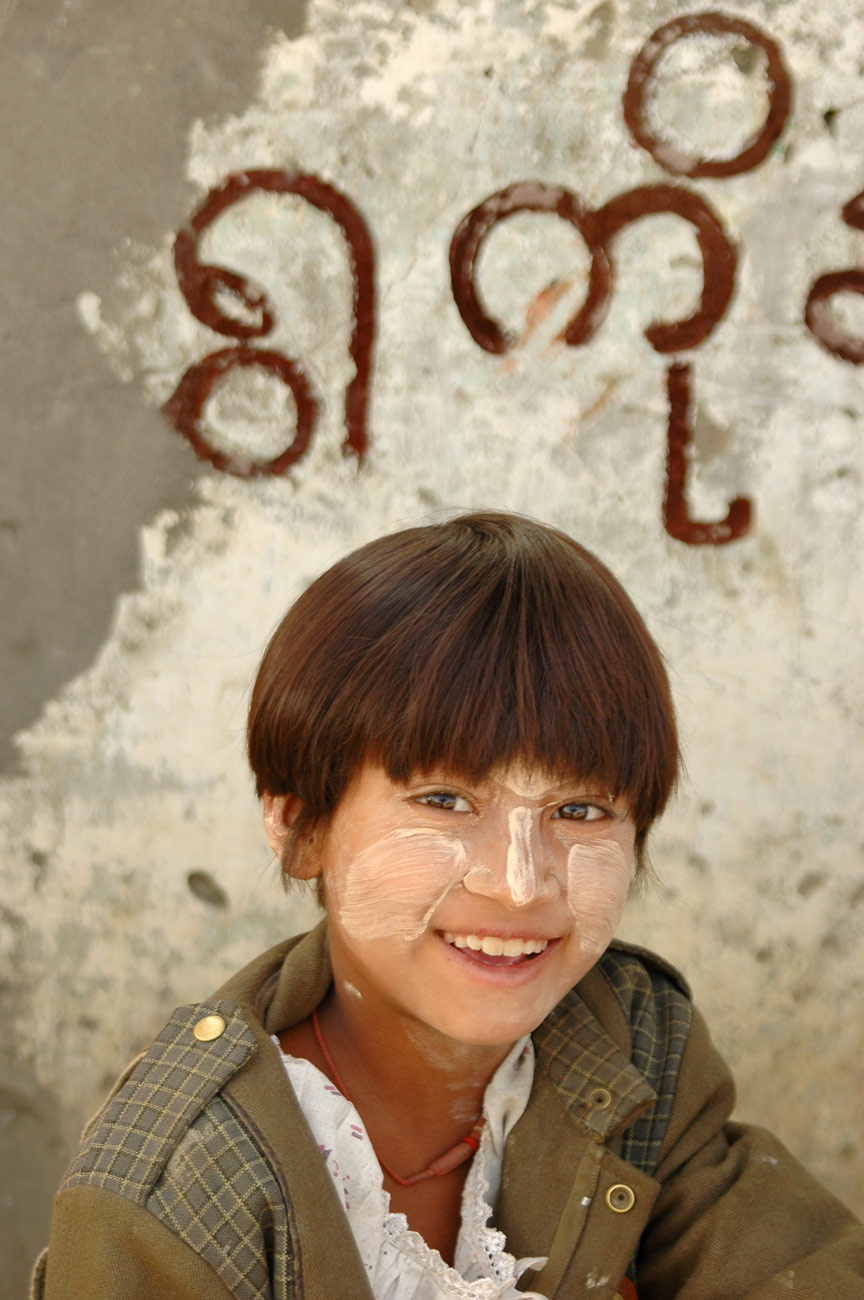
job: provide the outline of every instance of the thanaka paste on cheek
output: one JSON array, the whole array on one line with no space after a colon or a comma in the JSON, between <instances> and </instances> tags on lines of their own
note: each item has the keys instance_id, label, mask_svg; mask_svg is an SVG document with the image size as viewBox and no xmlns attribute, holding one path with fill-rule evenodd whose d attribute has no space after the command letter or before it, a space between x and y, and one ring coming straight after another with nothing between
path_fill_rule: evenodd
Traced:
<instances>
[{"instance_id":1,"label":"thanaka paste on cheek","mask_svg":"<svg viewBox=\"0 0 864 1300\"><path fill-rule=\"evenodd\" d=\"M604 952L613 936L628 896L631 874L630 861L620 845L609 841L602 843L573 845L569 851L567 863L567 902L573 917L581 951L586 956L596 959Z\"/></svg>"},{"instance_id":2,"label":"thanaka paste on cheek","mask_svg":"<svg viewBox=\"0 0 864 1300\"><path fill-rule=\"evenodd\" d=\"M432 829L400 829L385 835L335 872L329 881L331 901L346 934L356 940L371 940L395 936L415 940L426 931L429 920L443 899L465 873L466 854L460 839Z\"/></svg>"}]
</instances>

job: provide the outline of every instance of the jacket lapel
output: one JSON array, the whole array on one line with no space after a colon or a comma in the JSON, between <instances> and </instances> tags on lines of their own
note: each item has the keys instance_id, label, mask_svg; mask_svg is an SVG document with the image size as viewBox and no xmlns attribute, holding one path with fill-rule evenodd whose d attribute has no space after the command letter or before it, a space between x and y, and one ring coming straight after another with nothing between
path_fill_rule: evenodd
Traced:
<instances>
[{"instance_id":1,"label":"jacket lapel","mask_svg":"<svg viewBox=\"0 0 864 1300\"><path fill-rule=\"evenodd\" d=\"M574 989L533 1034L538 1063L528 1108L512 1131L505 1148L501 1192L495 1223L506 1235L508 1251L516 1256L547 1255L547 1266L522 1284L551 1297L567 1293L559 1290L571 1269L576 1248L583 1240L590 1217L608 1216L615 1226L623 1274L644 1225L642 1210L654 1202L658 1184L613 1155L604 1145L654 1103L656 1095ZM607 1211L603 1198L623 1169L629 1186L639 1188L639 1214L617 1215Z\"/></svg>"}]
</instances>

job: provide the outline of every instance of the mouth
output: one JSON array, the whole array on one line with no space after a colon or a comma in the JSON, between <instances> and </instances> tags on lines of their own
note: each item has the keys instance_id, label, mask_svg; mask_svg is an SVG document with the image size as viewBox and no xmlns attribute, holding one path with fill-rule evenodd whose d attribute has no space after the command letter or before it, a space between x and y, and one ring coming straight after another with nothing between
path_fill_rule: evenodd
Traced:
<instances>
[{"instance_id":1,"label":"mouth","mask_svg":"<svg viewBox=\"0 0 864 1300\"><path fill-rule=\"evenodd\" d=\"M441 936L445 943L456 949L462 955L483 965L492 966L518 966L534 960L549 948L550 940L526 937L503 937L491 935L463 934L441 931Z\"/></svg>"}]
</instances>

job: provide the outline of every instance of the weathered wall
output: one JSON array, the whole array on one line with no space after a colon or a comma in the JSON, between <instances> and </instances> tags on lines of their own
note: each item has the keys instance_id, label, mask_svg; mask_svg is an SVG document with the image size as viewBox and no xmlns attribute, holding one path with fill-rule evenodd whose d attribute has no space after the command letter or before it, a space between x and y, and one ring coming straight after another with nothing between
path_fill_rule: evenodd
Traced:
<instances>
[{"instance_id":1,"label":"weathered wall","mask_svg":"<svg viewBox=\"0 0 864 1300\"><path fill-rule=\"evenodd\" d=\"M31 308L60 350L41 350L41 385L26 374L33 352L11 338L10 454L26 464L4 509L14 605L26 613L18 654L25 712L16 717L18 767L0 784L8 1135L40 1135L48 1177L106 1083L177 1001L204 993L251 954L309 920L310 905L280 895L242 760L245 693L269 629L301 586L343 551L378 533L461 506L501 506L533 513L566 528L606 559L632 592L672 663L689 775L653 849L663 887L634 902L624 932L660 948L685 969L741 1084L741 1116L770 1123L836 1191L862 1211L862 935L864 880L855 812L861 777L861 439L864 387L858 281L819 279L864 259L854 199L861 187L863 13L853 0L816 13L796 0L729 10L757 30L697 31L669 44L653 79L637 57L653 31L694 9L671 3L444 2L262 6L241 23L226 4L214 31L195 3L169 7L188 38L139 46L152 18L132 17L106 35L151 89L139 96L95 59L88 41L101 7L64 5L12 17L7 30L34 79L25 116L3 122L19 154L23 200L13 228L42 290ZM65 119L41 94L46 60L67 76L74 52L91 121L122 115L141 152L102 164L96 229L74 91ZM67 188L50 247L66 278L55 285L22 233L40 214L43 195ZM9 1239L22 1259L35 1237L23 1170L5 1193ZM57 166L39 173L27 138L53 113ZM60 687L31 643L79 674ZM54 388L71 347L78 377ZM490 227L472 272L470 238ZM122 557L137 536L138 577ZM243 60L260 50L257 87ZM64 578L39 587L47 562ZM249 473L274 458L281 473Z\"/></svg>"}]
</instances>

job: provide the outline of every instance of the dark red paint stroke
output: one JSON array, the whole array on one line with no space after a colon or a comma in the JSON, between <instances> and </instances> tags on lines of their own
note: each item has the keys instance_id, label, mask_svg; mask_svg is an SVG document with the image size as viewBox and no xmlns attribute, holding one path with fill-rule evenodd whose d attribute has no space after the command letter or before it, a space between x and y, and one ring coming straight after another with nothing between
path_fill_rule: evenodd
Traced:
<instances>
[{"instance_id":1,"label":"dark red paint stroke","mask_svg":"<svg viewBox=\"0 0 864 1300\"><path fill-rule=\"evenodd\" d=\"M694 227L702 259L703 286L698 307L691 316L672 323L653 322L645 331L645 336L656 351L662 353L694 347L706 338L725 313L734 291L737 253L717 216L701 196L673 185L656 185L636 188L618 195L591 216L589 228L595 242L608 251L609 245L618 232L631 223L647 216L671 213L684 219ZM563 336L567 342L571 342L568 327Z\"/></svg>"},{"instance_id":2,"label":"dark red paint stroke","mask_svg":"<svg viewBox=\"0 0 864 1300\"><path fill-rule=\"evenodd\" d=\"M690 395L690 367L686 364L672 364L667 371L667 387L669 407L666 484L663 506L664 529L674 538L689 545L723 545L748 534L752 529L753 515L751 500L737 497L730 503L725 519L714 524L690 519L686 495L687 477L692 435L689 419Z\"/></svg>"},{"instance_id":3,"label":"dark red paint stroke","mask_svg":"<svg viewBox=\"0 0 864 1300\"><path fill-rule=\"evenodd\" d=\"M586 341L603 317L611 280L611 271L603 249L592 244L588 222L589 214L575 194L565 188L540 182L525 181L515 183L491 195L480 203L461 220L452 238L449 255L452 291L460 315L475 341L488 352L499 354L506 352L516 341L516 336L504 330L485 310L481 304L476 285L476 266L483 244L491 231L498 223L520 212L547 212L562 218L580 232L588 245L592 258L586 301L566 329L575 328L578 321L581 334L573 343Z\"/></svg>"},{"instance_id":4,"label":"dark red paint stroke","mask_svg":"<svg viewBox=\"0 0 864 1300\"><path fill-rule=\"evenodd\" d=\"M820 344L834 356L856 365L864 363L864 339L848 333L837 324L831 308L830 301L836 293L850 292L864 295L864 271L854 268L824 274L814 282L809 292L805 308L804 319L808 328ZM864 192L860 192L842 208L842 216L845 223L855 229L864 230Z\"/></svg>"},{"instance_id":5,"label":"dark red paint stroke","mask_svg":"<svg viewBox=\"0 0 864 1300\"><path fill-rule=\"evenodd\" d=\"M737 254L718 217L702 197L672 185L644 186L621 194L597 211L586 210L576 194L564 188L537 182L519 182L488 197L461 220L450 246L451 284L457 307L474 340L489 353L505 353L517 340L487 313L480 300L476 282L476 266L483 243L497 223L521 211L549 212L564 219L580 231L592 257L585 301L558 337L572 347L589 341L605 316L613 286L613 266L609 247L616 234L626 225L644 216L672 212L694 226L703 262L703 289L697 310L689 317L673 323L654 322L645 331L646 337L658 353L693 347L705 339L725 312L733 293Z\"/></svg>"},{"instance_id":6,"label":"dark red paint stroke","mask_svg":"<svg viewBox=\"0 0 864 1300\"><path fill-rule=\"evenodd\" d=\"M309 442L317 419L319 404L300 365L277 352L243 346L238 346L210 354L185 372L175 392L162 409L176 429L187 438L199 459L206 460L218 470L242 477L255 477L282 474L304 454ZM233 368L257 366L277 375L292 391L296 407L296 433L290 446L265 464L221 451L212 446L206 435L203 422L203 408L214 386Z\"/></svg>"},{"instance_id":7,"label":"dark red paint stroke","mask_svg":"<svg viewBox=\"0 0 864 1300\"><path fill-rule=\"evenodd\" d=\"M657 29L649 38L633 61L623 101L625 123L637 143L649 152L664 169L675 175L722 178L747 172L762 163L785 127L791 107L791 79L778 44L766 33L748 21L712 11L679 16ZM765 52L770 85L768 114L760 130L748 139L737 155L728 159L713 159L685 154L655 134L646 121L644 101L658 62L670 47L679 40L695 34L720 35L727 34L738 35Z\"/></svg>"},{"instance_id":8,"label":"dark red paint stroke","mask_svg":"<svg viewBox=\"0 0 864 1300\"><path fill-rule=\"evenodd\" d=\"M350 199L314 175L259 169L233 174L212 190L175 241L174 260L179 285L194 316L215 331L244 341L271 332L277 316L265 290L250 280L227 269L198 263L199 240L206 229L230 206L256 192L298 195L333 218L346 236L351 262L353 289L353 328L348 350L355 367L355 375L346 391L345 406L347 435L342 448L362 458L367 447L367 413L375 335L374 246L365 221ZM189 439L196 415L177 399L182 389L190 394L198 390L193 383L185 387L188 371L170 402L173 423ZM248 323L225 314L216 303L216 292L221 289L233 293L258 320Z\"/></svg>"}]
</instances>

